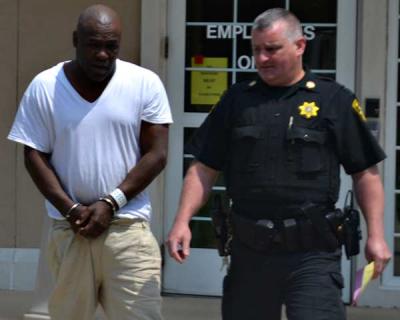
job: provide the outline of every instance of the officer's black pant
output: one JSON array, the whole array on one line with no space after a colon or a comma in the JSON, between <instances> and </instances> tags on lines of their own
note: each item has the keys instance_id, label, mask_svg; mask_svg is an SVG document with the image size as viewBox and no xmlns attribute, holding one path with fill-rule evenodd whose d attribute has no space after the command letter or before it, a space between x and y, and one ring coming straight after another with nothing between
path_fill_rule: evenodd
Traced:
<instances>
[{"instance_id":1,"label":"officer's black pant","mask_svg":"<svg viewBox=\"0 0 400 320\"><path fill-rule=\"evenodd\" d=\"M298 253L279 253L269 254L257 252L247 247L238 241L234 241L232 251L230 270L224 280L224 293L222 307L223 320L280 320L282 303L286 305L286 313L288 320L346 320L345 309L341 297L341 290L343 286L343 280L340 270L340 251L332 253L322 252Z\"/></svg>"}]
</instances>

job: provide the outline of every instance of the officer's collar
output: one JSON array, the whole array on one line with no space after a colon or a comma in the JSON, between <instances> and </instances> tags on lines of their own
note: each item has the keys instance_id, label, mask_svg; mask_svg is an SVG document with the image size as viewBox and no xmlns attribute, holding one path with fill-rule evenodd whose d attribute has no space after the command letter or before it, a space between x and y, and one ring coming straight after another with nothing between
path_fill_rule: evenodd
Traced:
<instances>
[{"instance_id":1,"label":"officer's collar","mask_svg":"<svg viewBox=\"0 0 400 320\"><path fill-rule=\"evenodd\" d=\"M256 79L248 83L248 89L250 90L257 87L261 87L268 90L272 90L277 89L277 90L288 91L284 95L284 97L288 96L300 89L312 92L318 92L319 90L317 83L317 79L315 75L311 72L310 72L308 68L305 68L305 73L302 79L298 82L288 87L274 87L267 84L261 79L259 75L257 75Z\"/></svg>"},{"instance_id":2,"label":"officer's collar","mask_svg":"<svg viewBox=\"0 0 400 320\"><path fill-rule=\"evenodd\" d=\"M317 77L306 68L304 77L296 84L294 86L300 89L302 89L313 92L318 92L319 90L317 83Z\"/></svg>"}]
</instances>

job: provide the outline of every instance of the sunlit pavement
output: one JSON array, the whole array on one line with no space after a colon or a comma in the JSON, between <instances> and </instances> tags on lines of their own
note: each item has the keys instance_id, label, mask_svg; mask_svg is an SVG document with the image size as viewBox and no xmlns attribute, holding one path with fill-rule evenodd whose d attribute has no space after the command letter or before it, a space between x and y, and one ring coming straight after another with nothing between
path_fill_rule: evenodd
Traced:
<instances>
[{"instance_id":1,"label":"sunlit pavement","mask_svg":"<svg viewBox=\"0 0 400 320\"><path fill-rule=\"evenodd\" d=\"M220 308L221 298L181 295L164 295L163 300L163 308L164 320L220 320ZM0 291L0 320L23 320L22 314L28 311L32 303L32 292L12 292ZM348 316L347 320L400 320L400 309L366 308L358 308L348 307L347 312ZM95 320L102 320L105 318L100 316ZM284 316L281 320L287 320Z\"/></svg>"},{"instance_id":2,"label":"sunlit pavement","mask_svg":"<svg viewBox=\"0 0 400 320\"><path fill-rule=\"evenodd\" d=\"M199 297L178 295L164 295L163 313L165 318L164 320L220 320L220 298ZM400 320L400 309L365 308L360 308L348 307L347 312L348 320ZM286 316L281 319L286 320Z\"/></svg>"}]
</instances>

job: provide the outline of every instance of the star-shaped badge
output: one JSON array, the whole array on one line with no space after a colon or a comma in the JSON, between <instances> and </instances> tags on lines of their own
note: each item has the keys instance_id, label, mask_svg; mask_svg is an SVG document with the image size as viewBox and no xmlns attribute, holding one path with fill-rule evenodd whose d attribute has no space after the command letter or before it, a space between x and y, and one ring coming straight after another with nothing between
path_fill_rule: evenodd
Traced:
<instances>
[{"instance_id":1,"label":"star-shaped badge","mask_svg":"<svg viewBox=\"0 0 400 320\"><path fill-rule=\"evenodd\" d=\"M306 118L307 119L309 119L318 115L318 111L320 108L314 103L316 102L304 102L303 104L299 106L300 115Z\"/></svg>"}]
</instances>

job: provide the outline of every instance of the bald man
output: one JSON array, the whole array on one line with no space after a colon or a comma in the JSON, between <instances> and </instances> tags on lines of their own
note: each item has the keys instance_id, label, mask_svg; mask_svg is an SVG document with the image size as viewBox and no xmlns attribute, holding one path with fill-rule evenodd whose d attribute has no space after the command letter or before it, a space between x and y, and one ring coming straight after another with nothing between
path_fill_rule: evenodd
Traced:
<instances>
[{"instance_id":1,"label":"bald man","mask_svg":"<svg viewBox=\"0 0 400 320\"><path fill-rule=\"evenodd\" d=\"M97 304L101 304L108 318L117 320L130 319L161 319L160 276L161 259L158 245L150 230L151 207L146 187L165 168L167 153L168 125L172 120L168 100L160 79L152 72L135 65L118 59L121 36L121 20L113 10L103 5L95 5L88 8L80 15L76 30L73 34L73 44L77 52L74 60L60 63L36 76L27 89L23 97L14 123L8 138L23 144L26 167L35 184L46 199L46 210L52 221L49 242L49 256L50 266L55 276L55 287L49 302L49 312L53 320L93 319Z\"/></svg>"}]
</instances>

